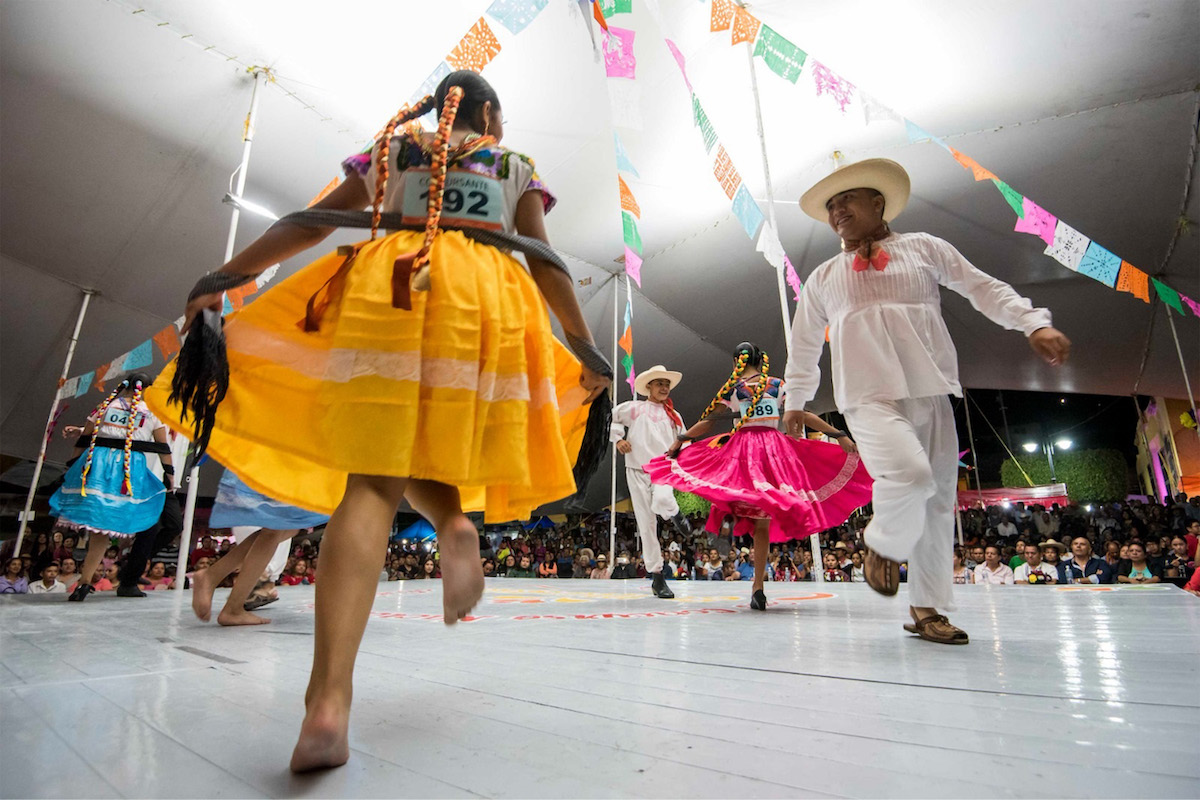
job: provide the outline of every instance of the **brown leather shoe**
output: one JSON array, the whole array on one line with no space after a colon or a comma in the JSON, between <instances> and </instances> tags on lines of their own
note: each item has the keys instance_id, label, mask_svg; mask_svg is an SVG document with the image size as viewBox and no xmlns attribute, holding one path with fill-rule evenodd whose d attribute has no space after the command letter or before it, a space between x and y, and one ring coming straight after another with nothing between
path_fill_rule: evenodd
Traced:
<instances>
[{"instance_id":1,"label":"brown leather shoe","mask_svg":"<svg viewBox=\"0 0 1200 800\"><path fill-rule=\"evenodd\" d=\"M866 581L871 588L878 593L885 596L894 596L898 592L900 580L900 564L880 555L868 547L864 562L864 574Z\"/></svg>"},{"instance_id":2,"label":"brown leather shoe","mask_svg":"<svg viewBox=\"0 0 1200 800\"><path fill-rule=\"evenodd\" d=\"M903 626L906 631L917 634L922 639L937 643L953 645L962 645L970 643L968 634L955 626L943 615L932 615Z\"/></svg>"}]
</instances>

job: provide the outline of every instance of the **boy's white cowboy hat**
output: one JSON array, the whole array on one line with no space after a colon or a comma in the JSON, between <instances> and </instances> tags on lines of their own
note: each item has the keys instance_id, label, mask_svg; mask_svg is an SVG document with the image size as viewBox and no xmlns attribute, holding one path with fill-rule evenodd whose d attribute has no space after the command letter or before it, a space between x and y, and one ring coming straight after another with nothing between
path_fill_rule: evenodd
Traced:
<instances>
[{"instance_id":1,"label":"boy's white cowboy hat","mask_svg":"<svg viewBox=\"0 0 1200 800\"><path fill-rule=\"evenodd\" d=\"M682 378L682 373L668 370L662 365L656 365L651 368L637 375L635 381L635 387L638 394L648 396L649 394L648 385L651 381L661 379L668 379L672 391Z\"/></svg>"},{"instance_id":2,"label":"boy's white cowboy hat","mask_svg":"<svg viewBox=\"0 0 1200 800\"><path fill-rule=\"evenodd\" d=\"M904 210L909 199L911 187L909 175L901 165L889 159L875 158L848 164L839 168L819 181L803 194L800 200L801 209L809 216L824 224L828 222L827 202L840 193L858 188L869 188L881 192L885 201L883 219L890 222Z\"/></svg>"}]
</instances>

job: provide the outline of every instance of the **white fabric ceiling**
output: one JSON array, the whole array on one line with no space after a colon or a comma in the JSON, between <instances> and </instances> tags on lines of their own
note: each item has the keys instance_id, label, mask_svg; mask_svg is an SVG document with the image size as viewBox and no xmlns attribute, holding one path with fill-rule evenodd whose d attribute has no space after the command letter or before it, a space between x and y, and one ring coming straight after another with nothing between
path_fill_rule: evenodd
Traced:
<instances>
[{"instance_id":1,"label":"white fabric ceiling","mask_svg":"<svg viewBox=\"0 0 1200 800\"><path fill-rule=\"evenodd\" d=\"M264 87L245 196L282 213L302 206L336 174L339 160L359 149L489 5L489 1L385 2L110 0L5 0L0 6L0 241L1 451L34 457L83 287L97 289L71 373L77 375L128 350L177 317L196 277L220 264L230 211L219 203L238 160L251 83L246 65L270 65L279 81ZM1021 192L1129 261L1157 275L1177 222L1185 184L1200 81L1200 5L1191 0L948 3L802 2L765 0L751 6L758 17L874 96L985 165ZM986 322L955 294L943 304L968 387L1124 394L1132 390L1149 340L1141 393L1185 396L1181 371L1161 307L1149 338L1152 307L1067 270L1043 254L1039 238L1012 232L1013 213L989 182L980 183L933 143L909 144L901 124L865 124L857 105L842 114L828 97L815 97L807 75L794 87L757 64L782 243L803 277L837 250L834 234L800 214L794 198L829 169L835 148L850 160L879 155L899 160L912 174L915 196L895 228L927 231L950 240L974 262L1050 309L1076 345L1071 363L1057 371L1035 362L1020 336ZM684 416L694 419L724 377L733 344L757 340L782 364L785 353L775 276L734 219L692 122L689 95L644 0L634 0L634 12L612 22L636 30L637 79L619 88L638 92L643 127L618 131L642 178L629 181L642 210L645 263L633 305L637 367L663 362L686 373L677 397ZM485 72L504 100L507 146L530 154L561 202L547 220L551 238L586 285L578 290L599 341L612 342L614 261L623 251L606 79L576 0L554 0L522 34L503 37L504 49ZM709 31L707 2L660 0L666 32L687 56L691 81L754 197L766 197L745 48ZM1200 299L1197 235L1182 235L1162 277L1179 291ZM1194 382L1200 355L1200 319L1176 320ZM99 397L93 393L72 402L63 422L79 421ZM243 214L238 245L263 232L266 222ZM817 407L831 406L827 379ZM63 459L66 445L56 441L50 457ZM310 258L285 263L285 275ZM1186 216L1198 218L1194 193Z\"/></svg>"}]
</instances>

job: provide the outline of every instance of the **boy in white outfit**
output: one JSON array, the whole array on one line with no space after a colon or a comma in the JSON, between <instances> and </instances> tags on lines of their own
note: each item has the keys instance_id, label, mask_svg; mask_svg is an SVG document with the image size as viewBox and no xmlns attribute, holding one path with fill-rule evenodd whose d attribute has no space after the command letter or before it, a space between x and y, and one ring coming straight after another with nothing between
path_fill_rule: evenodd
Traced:
<instances>
[{"instance_id":1,"label":"boy in white outfit","mask_svg":"<svg viewBox=\"0 0 1200 800\"><path fill-rule=\"evenodd\" d=\"M966 297L976 309L1001 326L1025 333L1031 347L1051 365L1061 365L1069 355L1070 340L1052 326L1049 310L1036 308L1004 283L978 270L947 242L925 233L892 233L887 223L904 209L910 193L909 176L898 163L885 159L870 159L840 168L806 192L799 203L808 216L829 224L842 240L842 253L819 266L807 280L795 314L786 380L790 399L800 404L784 414L786 432L800 435L802 405L814 397L820 380L818 362L828 325L835 400L856 439L862 461L874 479L873 518L865 531L867 583L878 592L892 596L898 591L900 562L907 561L911 622L904 628L926 640L947 644L967 644L969 637L936 609L952 610L953 504L956 490L958 439L948 394L961 396L956 352L941 314L938 286L945 286Z\"/></svg>"},{"instance_id":2,"label":"boy in white outfit","mask_svg":"<svg viewBox=\"0 0 1200 800\"><path fill-rule=\"evenodd\" d=\"M643 468L648 461L666 453L686 427L669 398L670 392L682 379L681 373L667 370L663 365L657 365L635 377L635 390L647 400L633 400L619 404L613 411L611 440L625 457L627 480L634 509L646 572L653 577L652 590L657 597L665 599L675 598L663 575L663 559L658 534L658 518L671 519L686 539L691 537L690 526L680 513L672 487L664 484L653 485Z\"/></svg>"}]
</instances>

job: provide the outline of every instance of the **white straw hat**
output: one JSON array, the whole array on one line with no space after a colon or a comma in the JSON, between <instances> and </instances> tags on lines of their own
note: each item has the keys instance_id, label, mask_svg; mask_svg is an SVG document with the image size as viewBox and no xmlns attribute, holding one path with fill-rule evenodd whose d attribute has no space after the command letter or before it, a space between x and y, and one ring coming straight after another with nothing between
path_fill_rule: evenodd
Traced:
<instances>
[{"instance_id":1,"label":"white straw hat","mask_svg":"<svg viewBox=\"0 0 1200 800\"><path fill-rule=\"evenodd\" d=\"M883 195L885 202L883 219L890 222L904 210L909 198L911 187L909 175L900 164L889 159L875 158L852 163L839 168L819 181L803 194L800 200L801 209L809 216L824 224L828 222L827 202L840 193L858 188L869 188L878 191Z\"/></svg>"},{"instance_id":2,"label":"white straw hat","mask_svg":"<svg viewBox=\"0 0 1200 800\"><path fill-rule=\"evenodd\" d=\"M637 375L635 381L635 387L638 394L648 396L649 394L648 385L651 381L661 379L668 379L672 391L682 378L681 372L669 371L662 364L654 366L648 370Z\"/></svg>"}]
</instances>

